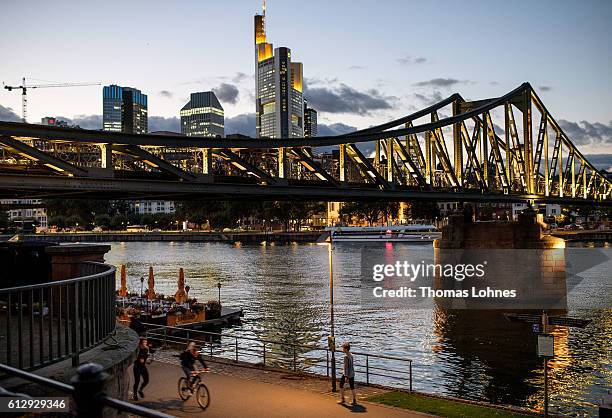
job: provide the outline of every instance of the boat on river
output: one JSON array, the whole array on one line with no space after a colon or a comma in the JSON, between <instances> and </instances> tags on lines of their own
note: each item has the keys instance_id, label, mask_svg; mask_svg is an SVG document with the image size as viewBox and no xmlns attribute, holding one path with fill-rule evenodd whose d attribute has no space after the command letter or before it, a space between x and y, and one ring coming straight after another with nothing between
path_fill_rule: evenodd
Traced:
<instances>
[{"instance_id":1,"label":"boat on river","mask_svg":"<svg viewBox=\"0 0 612 418\"><path fill-rule=\"evenodd\" d=\"M408 224L404 225L381 226L363 227L352 226L332 227L327 227L326 230L330 232L334 242L402 242L425 243L430 243L441 237L441 233L434 225L428 224Z\"/></svg>"},{"instance_id":2,"label":"boat on river","mask_svg":"<svg viewBox=\"0 0 612 418\"><path fill-rule=\"evenodd\" d=\"M176 327L182 327L201 330L213 327L220 327L229 326L240 323L240 319L244 316L242 308L226 307L212 301L205 304L195 302L177 303L169 299L160 299L148 300L135 296L130 297L117 297L116 302L117 316L119 321L129 324L136 322L142 324Z\"/></svg>"}]
</instances>

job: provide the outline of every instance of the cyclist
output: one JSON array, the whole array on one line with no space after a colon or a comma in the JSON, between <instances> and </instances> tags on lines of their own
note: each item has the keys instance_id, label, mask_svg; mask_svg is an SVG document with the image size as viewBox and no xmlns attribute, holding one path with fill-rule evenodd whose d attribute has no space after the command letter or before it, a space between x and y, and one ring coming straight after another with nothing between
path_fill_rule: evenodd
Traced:
<instances>
[{"instance_id":1,"label":"cyclist","mask_svg":"<svg viewBox=\"0 0 612 418\"><path fill-rule=\"evenodd\" d=\"M202 356L198 351L195 342L189 342L186 349L181 353L180 358L181 362L181 366L188 380L190 388L192 388L192 385L195 380L197 375L194 373L196 371L195 366L195 362L198 361L201 363L205 371L209 370Z\"/></svg>"}]
</instances>

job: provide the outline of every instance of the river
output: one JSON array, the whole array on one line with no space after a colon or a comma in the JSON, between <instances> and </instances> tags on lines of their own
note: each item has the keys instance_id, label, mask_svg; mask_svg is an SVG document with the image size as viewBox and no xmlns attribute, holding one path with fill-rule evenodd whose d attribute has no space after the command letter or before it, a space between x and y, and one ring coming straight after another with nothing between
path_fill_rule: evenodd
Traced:
<instances>
[{"instance_id":1,"label":"river","mask_svg":"<svg viewBox=\"0 0 612 418\"><path fill-rule=\"evenodd\" d=\"M338 243L334 245L335 313L336 334L339 342L350 341L355 350L399 356L413 359L414 388L421 391L526 407L540 411L543 405L543 365L535 353L535 335L528 325L508 322L496 312L445 311L432 303L428 308L398 309L391 307L368 308L364 306L360 289L360 259L364 246ZM226 306L244 307L245 316L242 324L224 333L325 346L330 324L329 304L328 251L326 245L247 245L217 243L159 242L145 243L113 243L105 261L118 266L125 263L128 274L128 290L140 292L140 276L147 276L149 265L154 267L157 293L174 294L179 267L185 268L186 283L190 286L190 296L204 301L218 298L217 282L221 282L221 299ZM592 323L584 329L556 327L553 331L556 337L555 359L550 362L551 411L574 416L594 416L602 396L612 385L612 309L591 301L612 296L612 248L607 244L597 250L608 255L605 262L584 272L580 291L569 294L567 316L591 319ZM372 251L383 251L389 259L419 260L432 257L433 251L431 245L389 244L369 244Z\"/></svg>"}]
</instances>

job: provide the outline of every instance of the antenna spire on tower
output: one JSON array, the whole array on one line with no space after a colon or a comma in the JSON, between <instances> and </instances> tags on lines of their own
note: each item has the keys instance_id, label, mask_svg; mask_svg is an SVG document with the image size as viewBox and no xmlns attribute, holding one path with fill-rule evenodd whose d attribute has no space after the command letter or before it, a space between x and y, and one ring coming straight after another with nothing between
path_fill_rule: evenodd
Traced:
<instances>
[{"instance_id":1,"label":"antenna spire on tower","mask_svg":"<svg viewBox=\"0 0 612 418\"><path fill-rule=\"evenodd\" d=\"M263 12L263 16L265 16L266 10L266 0L263 0L262 8Z\"/></svg>"}]
</instances>

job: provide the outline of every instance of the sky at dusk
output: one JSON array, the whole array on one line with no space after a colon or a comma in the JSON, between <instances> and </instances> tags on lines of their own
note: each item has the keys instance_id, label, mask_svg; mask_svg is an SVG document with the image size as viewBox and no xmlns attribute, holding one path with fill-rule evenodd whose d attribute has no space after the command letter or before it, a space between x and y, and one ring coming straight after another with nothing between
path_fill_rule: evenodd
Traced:
<instances>
[{"instance_id":1,"label":"sky at dusk","mask_svg":"<svg viewBox=\"0 0 612 418\"><path fill-rule=\"evenodd\" d=\"M268 0L266 17L268 42L292 48L292 60L304 62L305 96L318 111L322 134L341 133L403 116L458 91L467 99L497 97L529 80L553 115L586 154L612 154L612 1L524 1L502 2L480 1L292 1ZM260 1L96 1L5 1L2 6L0 81L16 85L24 75L32 83L57 82L96 82L137 87L149 96L150 129L179 130L177 115L191 92L215 90L226 112L226 132L254 133L254 81L253 14L262 10ZM29 122L39 122L42 116L63 116L94 130L100 122L102 86L40 89L29 91ZM0 90L0 119L13 119L21 114L21 94Z\"/></svg>"}]
</instances>

